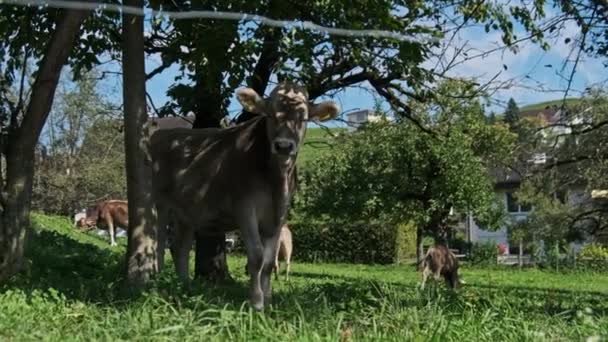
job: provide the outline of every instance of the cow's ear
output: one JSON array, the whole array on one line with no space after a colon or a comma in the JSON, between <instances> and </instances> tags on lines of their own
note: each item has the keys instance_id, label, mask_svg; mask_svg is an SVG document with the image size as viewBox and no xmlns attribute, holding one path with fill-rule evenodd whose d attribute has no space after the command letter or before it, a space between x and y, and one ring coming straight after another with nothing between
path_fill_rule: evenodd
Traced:
<instances>
[{"instance_id":1,"label":"cow's ear","mask_svg":"<svg viewBox=\"0 0 608 342\"><path fill-rule=\"evenodd\" d=\"M252 113L259 114L265 114L264 105L265 103L262 97L258 95L256 91L251 88L245 88L237 90L236 94L239 101L244 108L244 110Z\"/></svg>"},{"instance_id":2,"label":"cow's ear","mask_svg":"<svg viewBox=\"0 0 608 342\"><path fill-rule=\"evenodd\" d=\"M332 101L326 101L319 103L310 105L309 110L309 119L312 120L325 121L333 119L337 116L340 111L340 107L336 103Z\"/></svg>"}]
</instances>

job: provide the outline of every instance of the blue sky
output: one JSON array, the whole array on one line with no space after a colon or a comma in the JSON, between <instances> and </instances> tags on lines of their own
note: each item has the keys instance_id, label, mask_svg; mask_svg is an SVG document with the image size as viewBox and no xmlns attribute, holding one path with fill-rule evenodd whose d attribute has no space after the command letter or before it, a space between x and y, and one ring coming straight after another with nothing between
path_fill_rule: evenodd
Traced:
<instances>
[{"instance_id":1,"label":"blue sky","mask_svg":"<svg viewBox=\"0 0 608 342\"><path fill-rule=\"evenodd\" d=\"M502 84L492 96L493 100L489 110L500 112L509 98L513 97L520 106L532 103L563 98L568 82L565 78L569 77L573 63L572 47L564 43L566 36L576 41L579 28L572 24L567 24L554 34L554 37L549 40L552 46L549 51L544 51L536 44L529 42L518 44L518 54L507 50L499 50L492 53L465 61L460 57L455 60L463 62L446 74L452 76L474 78L482 84L499 74L494 80ZM585 87L603 85L608 78L608 73L601 60L583 56L578 65L568 96L580 96ZM499 31L486 33L480 26L464 29L456 38L448 50L448 56L455 46L466 45L469 50L469 56L501 46ZM343 111L368 108L373 108L374 95L363 87L346 88L333 98L341 105ZM147 89L157 107L167 102L166 90L174 83L174 79L178 72L178 67L174 66L147 82ZM120 77L106 81L104 86L109 87L106 91L121 96ZM160 64L159 56L149 56L146 62L146 70L150 71ZM230 106L231 116L241 110L239 104L233 100ZM436 64L437 60L431 60L425 63L426 67L431 68ZM507 70L503 70L503 65L507 65ZM117 64L111 68L120 68ZM523 32L518 32L521 37Z\"/></svg>"}]
</instances>

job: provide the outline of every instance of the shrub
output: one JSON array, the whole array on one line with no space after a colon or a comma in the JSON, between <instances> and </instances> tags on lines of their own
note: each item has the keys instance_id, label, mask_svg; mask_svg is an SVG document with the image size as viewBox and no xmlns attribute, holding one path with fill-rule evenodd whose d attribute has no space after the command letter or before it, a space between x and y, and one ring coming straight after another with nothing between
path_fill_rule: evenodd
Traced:
<instances>
[{"instance_id":1,"label":"shrub","mask_svg":"<svg viewBox=\"0 0 608 342\"><path fill-rule=\"evenodd\" d=\"M593 244L589 244L585 246L584 246L581 251L579 255L579 257L583 258L596 259L608 259L608 247L600 246L602 245Z\"/></svg>"},{"instance_id":2,"label":"shrub","mask_svg":"<svg viewBox=\"0 0 608 342\"><path fill-rule=\"evenodd\" d=\"M370 222L357 221L351 222L312 220L299 219L290 221L290 226L293 235L294 249L294 258L304 261L314 262L321 261L386 264L400 261L415 254L416 228L412 223L397 225L374 221Z\"/></svg>"},{"instance_id":3,"label":"shrub","mask_svg":"<svg viewBox=\"0 0 608 342\"><path fill-rule=\"evenodd\" d=\"M497 260L498 250L496 244L492 242L488 242L484 243L474 243L471 248L470 260L472 264L477 265L489 265L496 264Z\"/></svg>"},{"instance_id":4,"label":"shrub","mask_svg":"<svg viewBox=\"0 0 608 342\"><path fill-rule=\"evenodd\" d=\"M396 226L395 239L395 244L394 261L397 263L416 257L416 253L417 229L416 225L411 221L410 222L402 224Z\"/></svg>"}]
</instances>

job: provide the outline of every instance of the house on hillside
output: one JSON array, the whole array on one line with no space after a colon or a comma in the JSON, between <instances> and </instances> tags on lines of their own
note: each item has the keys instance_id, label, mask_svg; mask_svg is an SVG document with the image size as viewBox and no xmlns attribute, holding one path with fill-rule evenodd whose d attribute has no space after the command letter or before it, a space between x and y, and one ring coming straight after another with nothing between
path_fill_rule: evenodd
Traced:
<instances>
[{"instance_id":1,"label":"house on hillside","mask_svg":"<svg viewBox=\"0 0 608 342\"><path fill-rule=\"evenodd\" d=\"M533 153L526 157L525 165L521 165L520 171L510 170L490 170L495 182L495 193L500 203L502 203L511 220L515 222L525 220L534 209L534 205L519 203L514 195L519 188L522 180L522 172L550 163L553 159L549 151ZM572 125L582 125L586 124L577 113L570 113L554 106L542 109L520 111L520 119L534 120L540 129L538 133L552 145L558 145L564 142L566 137L570 134ZM468 241L473 242L492 242L505 245L510 253L516 253L518 243L509 240L509 235L507 224L497 231L489 231L477 223L472 215L468 214L465 219L465 228ZM560 191L560 200L564 203L568 203L572 205L594 205L594 198L601 195L594 196L585 188L585 184L571 184L568 188Z\"/></svg>"},{"instance_id":2,"label":"house on hillside","mask_svg":"<svg viewBox=\"0 0 608 342\"><path fill-rule=\"evenodd\" d=\"M357 129L366 123L371 122L378 122L382 120L387 120L390 122L394 121L392 117L389 117L375 113L373 110L367 109L355 111L346 114L346 120L350 131Z\"/></svg>"}]
</instances>

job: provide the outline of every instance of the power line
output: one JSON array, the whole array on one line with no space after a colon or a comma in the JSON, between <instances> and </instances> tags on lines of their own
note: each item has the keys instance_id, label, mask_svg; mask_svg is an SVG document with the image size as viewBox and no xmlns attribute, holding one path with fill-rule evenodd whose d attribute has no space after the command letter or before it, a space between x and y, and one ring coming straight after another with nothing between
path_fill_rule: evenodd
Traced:
<instances>
[{"instance_id":1,"label":"power line","mask_svg":"<svg viewBox=\"0 0 608 342\"><path fill-rule=\"evenodd\" d=\"M363 30L358 30L342 28L335 28L323 26L310 21L286 20L277 20L259 15L246 13L223 11L210 11L196 10L179 12L175 11L158 11L148 8L143 8L98 2L92 2L60 0L0 0L0 4L24 6L50 7L54 8L84 10L99 10L120 13L125 13L137 16L156 15L176 20L191 19L208 19L242 21L251 21L258 22L263 25L284 28L290 28L315 31L337 36L358 37L368 37L392 39L409 42L427 43L438 39L429 37L420 38L416 35L406 34L382 30L369 29Z\"/></svg>"}]
</instances>

